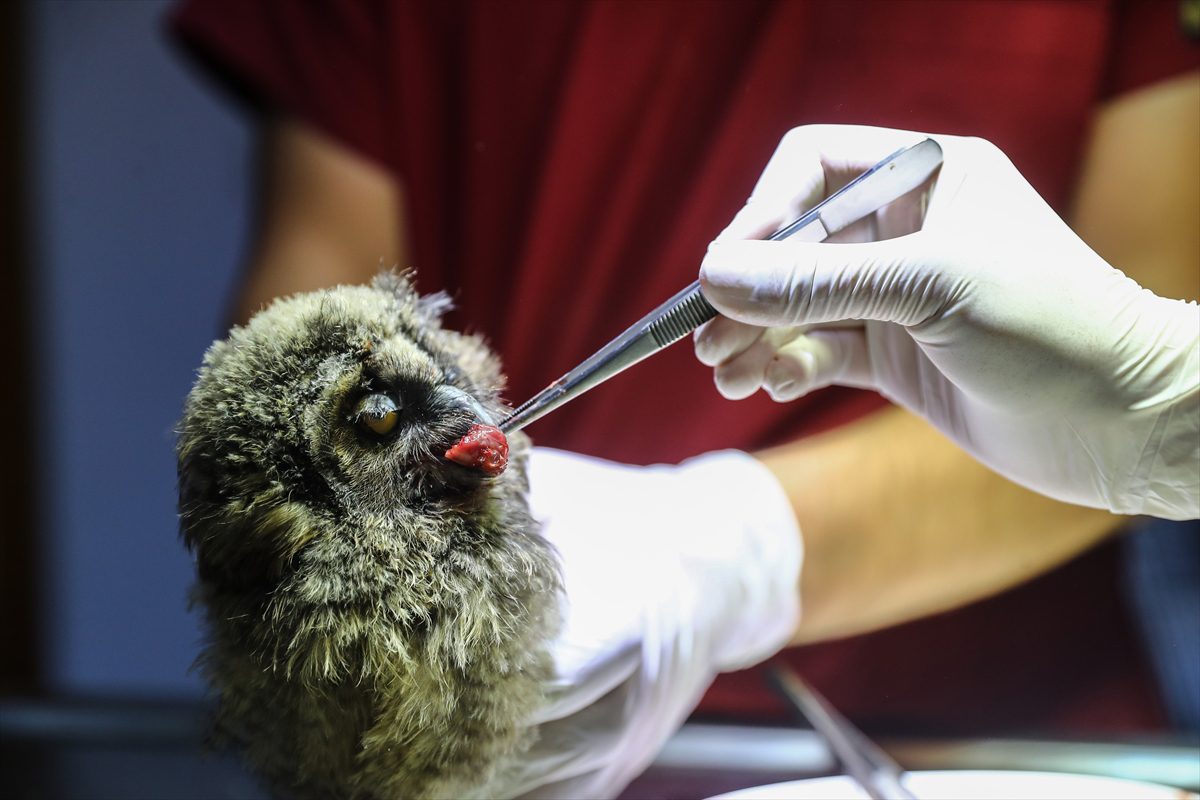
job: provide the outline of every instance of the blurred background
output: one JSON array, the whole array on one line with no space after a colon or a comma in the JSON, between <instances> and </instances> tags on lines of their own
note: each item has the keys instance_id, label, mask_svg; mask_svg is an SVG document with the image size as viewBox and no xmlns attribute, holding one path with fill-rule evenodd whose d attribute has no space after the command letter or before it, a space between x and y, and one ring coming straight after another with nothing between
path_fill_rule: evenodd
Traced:
<instances>
[{"instance_id":1,"label":"blurred background","mask_svg":"<svg viewBox=\"0 0 1200 800\"><path fill-rule=\"evenodd\" d=\"M10 113L5 116L5 186L11 208L6 277L6 364L18 366L5 400L11 438L6 445L6 507L18 510L5 534L5 613L13 615L5 630L18 632L3 661L5 690L35 690L53 694L129 693L196 698L202 686L188 670L197 645L197 626L185 607L191 562L177 538L173 427L205 347L219 334L248 213L248 131L169 50L162 29L167 2L25 2L6 5L4 82Z\"/></svg>"},{"instance_id":2,"label":"blurred background","mask_svg":"<svg viewBox=\"0 0 1200 800\"><path fill-rule=\"evenodd\" d=\"M4 517L0 545L0 703L0 783L9 797L255 797L258 790L233 762L218 757L198 758L205 705L203 684L190 670L199 642L197 620L186 608L192 565L177 536L173 426L206 346L221 334L251 214L251 140L246 122L170 48L162 28L168 2L24 1L0 4L1 190L4 194L0 360L11 372L0 401ZM1162 741L1182 749L1155 751L1188 761L1196 751L1164 729ZM1196 615L1173 620L1159 614L1158 623L1189 626Z\"/></svg>"},{"instance_id":3,"label":"blurred background","mask_svg":"<svg viewBox=\"0 0 1200 800\"><path fill-rule=\"evenodd\" d=\"M192 565L177 536L173 427L203 351L220 332L248 213L248 130L169 49L162 31L165 2L22 2L0 6L4 224L0 347L11 374L2 397L3 492L0 675L4 695L0 783L6 796L53 797L255 796L252 782L222 762L197 760L203 715L201 682L189 670L199 642L196 619L186 609ZM78 740L78 747L38 746L54 737ZM174 750L144 750L148 742L187 744ZM125 749L95 751L96 740Z\"/></svg>"}]
</instances>

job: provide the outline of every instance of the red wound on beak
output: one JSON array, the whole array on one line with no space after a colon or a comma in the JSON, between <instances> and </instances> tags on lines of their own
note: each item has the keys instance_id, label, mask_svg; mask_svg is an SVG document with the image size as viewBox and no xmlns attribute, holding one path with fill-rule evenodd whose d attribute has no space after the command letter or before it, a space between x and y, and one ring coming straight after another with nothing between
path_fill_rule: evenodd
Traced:
<instances>
[{"instance_id":1,"label":"red wound on beak","mask_svg":"<svg viewBox=\"0 0 1200 800\"><path fill-rule=\"evenodd\" d=\"M508 442L504 433L497 428L489 425L477 424L471 427L466 434L445 453L445 458L461 465L478 469L490 476L495 477L504 471L508 462Z\"/></svg>"}]
</instances>

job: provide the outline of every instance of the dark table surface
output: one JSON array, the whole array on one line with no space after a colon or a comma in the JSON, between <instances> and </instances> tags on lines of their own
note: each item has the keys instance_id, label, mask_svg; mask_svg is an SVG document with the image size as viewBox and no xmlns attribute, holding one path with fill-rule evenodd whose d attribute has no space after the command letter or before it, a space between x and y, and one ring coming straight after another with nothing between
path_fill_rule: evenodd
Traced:
<instances>
[{"instance_id":1,"label":"dark table surface","mask_svg":"<svg viewBox=\"0 0 1200 800\"><path fill-rule=\"evenodd\" d=\"M7 800L34 798L41 800L192 800L258 800L268 796L233 756L204 752L202 741L208 710L194 701L56 700L0 700L0 793ZM743 787L838 773L837 764L812 730L690 723L665 746L652 766L621 795L627 800L685 800L702 798ZM1129 742L956 738L881 737L880 744L908 769L1026 769L1088 773L1157 782L1200 791L1200 741L1171 739Z\"/></svg>"}]
</instances>

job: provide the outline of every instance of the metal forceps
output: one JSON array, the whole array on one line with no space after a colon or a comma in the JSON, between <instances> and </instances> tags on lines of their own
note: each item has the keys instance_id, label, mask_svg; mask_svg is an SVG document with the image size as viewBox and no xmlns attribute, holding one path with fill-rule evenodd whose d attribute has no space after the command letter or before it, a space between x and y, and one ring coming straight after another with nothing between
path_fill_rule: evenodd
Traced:
<instances>
[{"instance_id":1,"label":"metal forceps","mask_svg":"<svg viewBox=\"0 0 1200 800\"><path fill-rule=\"evenodd\" d=\"M903 784L904 770L839 713L820 695L791 670L777 666L772 671L772 677L781 691L804 716L829 746L847 774L873 800L917 800L916 796Z\"/></svg>"},{"instance_id":2,"label":"metal forceps","mask_svg":"<svg viewBox=\"0 0 1200 800\"><path fill-rule=\"evenodd\" d=\"M507 434L517 431L565 403L682 338L719 313L703 297L698 280L666 301L583 362L513 411L498 427ZM942 163L941 147L930 138L888 156L800 217L766 238L775 241L797 235L806 241L821 241L921 185Z\"/></svg>"}]
</instances>

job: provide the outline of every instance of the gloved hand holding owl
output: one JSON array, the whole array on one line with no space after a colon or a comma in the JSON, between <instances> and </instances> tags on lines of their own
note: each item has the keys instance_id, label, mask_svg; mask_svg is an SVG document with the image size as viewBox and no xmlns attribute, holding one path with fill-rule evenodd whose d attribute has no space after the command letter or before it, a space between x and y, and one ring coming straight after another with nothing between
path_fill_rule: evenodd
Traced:
<instances>
[{"instance_id":1,"label":"gloved hand holding owl","mask_svg":"<svg viewBox=\"0 0 1200 800\"><path fill-rule=\"evenodd\" d=\"M553 451L532 452L524 434L513 434L508 469L491 459L462 457L463 435L503 416L499 363L480 339L441 328L444 297L419 297L405 277L384 274L370 287L343 287L280 299L208 351L182 420L178 450L182 535L197 561L196 603L203 609L208 636L200 667L219 697L215 740L239 749L277 795L306 798L613 796L641 771L692 708L717 671L762 659L786 642L796 623L800 541L788 500L765 468L744 453L711 454L676 467L628 467ZM531 462L541 492L528 493Z\"/></svg>"}]
</instances>

